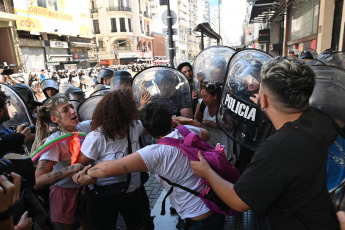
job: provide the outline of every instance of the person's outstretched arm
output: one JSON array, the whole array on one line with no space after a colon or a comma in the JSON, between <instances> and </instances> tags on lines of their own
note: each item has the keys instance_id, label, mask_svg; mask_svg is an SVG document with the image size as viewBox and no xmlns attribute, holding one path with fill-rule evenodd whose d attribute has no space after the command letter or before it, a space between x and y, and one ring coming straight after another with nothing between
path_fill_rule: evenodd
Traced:
<instances>
[{"instance_id":1,"label":"person's outstretched arm","mask_svg":"<svg viewBox=\"0 0 345 230\"><path fill-rule=\"evenodd\" d=\"M221 200L227 204L228 206L237 211L242 212L246 211L251 208L245 204L237 195L234 189L233 184L225 180L216 173L209 165L204 158L201 152L198 153L200 161L191 161L190 163L194 174L202 178L205 178L210 184L212 188Z\"/></svg>"},{"instance_id":2,"label":"person's outstretched arm","mask_svg":"<svg viewBox=\"0 0 345 230\"><path fill-rule=\"evenodd\" d=\"M83 185L91 184L94 180L94 178L102 178L114 176L122 174L126 174L132 172L147 172L148 170L143 160L137 151L133 153L122 158L117 160L107 161L102 162L96 165L91 168L86 167L81 171L76 176L74 180L77 180L78 184Z\"/></svg>"}]
</instances>

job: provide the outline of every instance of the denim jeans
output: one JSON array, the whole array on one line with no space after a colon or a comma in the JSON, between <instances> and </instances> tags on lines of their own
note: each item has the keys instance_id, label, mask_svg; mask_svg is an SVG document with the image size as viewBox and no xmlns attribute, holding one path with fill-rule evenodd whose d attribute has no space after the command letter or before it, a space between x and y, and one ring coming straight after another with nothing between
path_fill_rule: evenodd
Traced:
<instances>
[{"instance_id":1,"label":"denim jeans","mask_svg":"<svg viewBox=\"0 0 345 230\"><path fill-rule=\"evenodd\" d=\"M223 230L225 223L225 216L217 213L214 213L213 215L203 220L198 221L194 221L190 219L187 219L183 220L183 224L181 229L179 230Z\"/></svg>"}]
</instances>

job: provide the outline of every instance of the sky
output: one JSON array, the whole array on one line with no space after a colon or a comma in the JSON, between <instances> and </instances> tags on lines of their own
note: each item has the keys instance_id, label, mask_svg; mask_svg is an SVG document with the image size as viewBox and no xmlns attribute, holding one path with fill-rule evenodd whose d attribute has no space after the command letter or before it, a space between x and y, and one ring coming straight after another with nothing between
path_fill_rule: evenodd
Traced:
<instances>
[{"instance_id":1,"label":"sky","mask_svg":"<svg viewBox=\"0 0 345 230\"><path fill-rule=\"evenodd\" d=\"M245 18L246 6L246 0L222 0L221 8L221 12L223 12L222 18L224 18L224 25L226 32L228 35L230 39L230 40L235 46L238 41L239 43L239 38L242 34L242 24ZM218 5L218 0L209 0L210 5Z\"/></svg>"}]
</instances>

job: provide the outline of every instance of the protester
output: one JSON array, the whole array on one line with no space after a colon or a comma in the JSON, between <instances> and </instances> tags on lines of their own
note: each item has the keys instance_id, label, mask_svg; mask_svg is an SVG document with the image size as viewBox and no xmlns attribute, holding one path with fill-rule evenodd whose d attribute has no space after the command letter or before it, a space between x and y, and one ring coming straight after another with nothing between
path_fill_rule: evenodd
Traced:
<instances>
[{"instance_id":1,"label":"protester","mask_svg":"<svg viewBox=\"0 0 345 230\"><path fill-rule=\"evenodd\" d=\"M207 82L209 83L204 83L201 92L201 96L202 98L198 104L196 110L195 114L194 119L200 122L200 126L204 128L209 132L211 137L208 142L211 146L215 147L219 142L224 148L224 152L228 159L231 158L232 148L230 140L220 128L216 122L216 116L217 110L219 106L221 95L221 90L220 85L213 82ZM201 110L201 103L203 102L205 106L202 112Z\"/></svg>"},{"instance_id":2,"label":"protester","mask_svg":"<svg viewBox=\"0 0 345 230\"><path fill-rule=\"evenodd\" d=\"M314 74L310 67L297 59L285 59L278 57L268 61L262 68L261 77L261 85L258 97L258 104L273 124L277 132L261 143L247 168L239 179L234 185L224 180L213 171L199 152L200 161L190 162L194 173L208 181L216 193L229 207L242 212L250 209L266 211L273 229L338 229L339 225L326 187L327 169L326 171L327 148L335 139L337 131L333 125L333 121L323 114L309 109L309 99L313 91L315 80Z\"/></svg>"},{"instance_id":3,"label":"protester","mask_svg":"<svg viewBox=\"0 0 345 230\"><path fill-rule=\"evenodd\" d=\"M88 134L81 149L81 153L77 161L85 165L90 163L97 164L101 162L107 162L121 158L139 149L139 138L142 134L144 129L140 121L137 121L137 109L132 94L129 90L118 90L107 93L97 106L93 114L92 123L92 132ZM128 229L141 229L142 225L140 188L141 184L139 172L106 178L108 179L98 179L96 184L90 186L89 199L92 216L95 224L95 229L115 229L116 227L118 213L121 213Z\"/></svg>"},{"instance_id":4,"label":"protester","mask_svg":"<svg viewBox=\"0 0 345 230\"><path fill-rule=\"evenodd\" d=\"M87 171L86 169L78 173L78 182L82 184L89 183L96 178L103 178L127 173L137 171L147 171L163 177L169 180L196 191L200 192L205 188L201 179L193 174L189 165L189 159L176 147L165 145L154 144L145 147L121 159L99 163ZM179 188L175 188L169 197L172 204L183 220L184 224L183 229L223 229L225 221L224 216L211 211L200 198ZM140 119L145 129L154 137L159 140L165 136L180 139L184 137L176 130L172 129L173 121L169 109L166 105L152 102L146 105L140 114ZM190 126L185 126L191 131L195 133L205 140L209 140L209 135L207 131L201 128ZM164 181L160 179L159 180L163 187L168 191L171 187Z\"/></svg>"},{"instance_id":5,"label":"protester","mask_svg":"<svg viewBox=\"0 0 345 230\"><path fill-rule=\"evenodd\" d=\"M41 71L41 73L39 77L39 81L41 82L47 79L46 72L43 68Z\"/></svg>"},{"instance_id":6,"label":"protester","mask_svg":"<svg viewBox=\"0 0 345 230\"><path fill-rule=\"evenodd\" d=\"M42 90L41 85L37 82L39 81L33 81L31 87L33 90L35 94L34 95L38 102L43 102L46 98Z\"/></svg>"},{"instance_id":7,"label":"protester","mask_svg":"<svg viewBox=\"0 0 345 230\"><path fill-rule=\"evenodd\" d=\"M65 140L54 146L42 154L37 165L35 174L36 180L35 190L48 186L52 186L50 192L49 199L51 220L55 229L64 229L73 227L76 220L75 215L79 216L82 227L86 229L91 228L90 224L81 218L82 213L77 213L79 186L73 182L70 176L81 169L82 165L78 163L71 165L70 140ZM33 151L39 146L38 143L45 139L45 143L65 134L75 131L79 131L87 133L90 132L90 121L87 121L79 123L77 114L73 107L65 97L57 95L45 103L38 113L36 136ZM55 132L49 136L49 127L52 122L58 125L58 131ZM86 208L79 211L85 212Z\"/></svg>"}]
</instances>

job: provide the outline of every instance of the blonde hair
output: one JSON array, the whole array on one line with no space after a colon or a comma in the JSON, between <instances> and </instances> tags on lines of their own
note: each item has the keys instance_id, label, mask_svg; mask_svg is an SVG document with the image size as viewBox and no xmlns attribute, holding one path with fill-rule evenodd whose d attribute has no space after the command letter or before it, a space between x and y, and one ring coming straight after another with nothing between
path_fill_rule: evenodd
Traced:
<instances>
[{"instance_id":1,"label":"blonde hair","mask_svg":"<svg viewBox=\"0 0 345 230\"><path fill-rule=\"evenodd\" d=\"M57 108L60 104L68 102L68 100L65 96L59 95L55 95L57 96L52 97L46 101L44 105L40 108L38 110L37 117L36 134L34 142L31 149L31 153L35 152L40 146L41 141L47 137L51 134L49 130L50 125L53 123L50 117L53 116L51 115L56 116L56 112Z\"/></svg>"}]
</instances>

